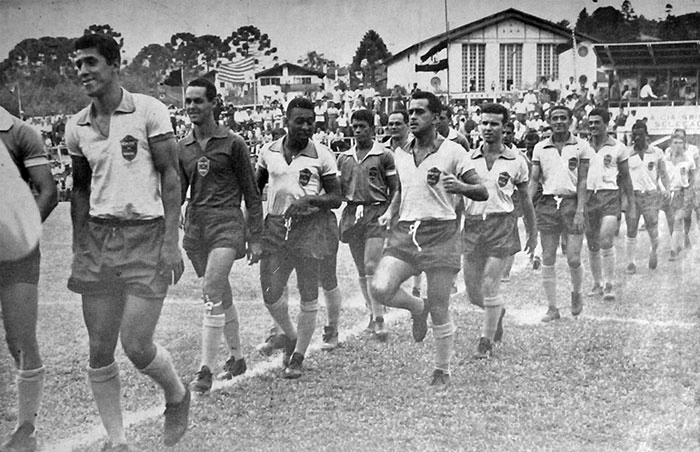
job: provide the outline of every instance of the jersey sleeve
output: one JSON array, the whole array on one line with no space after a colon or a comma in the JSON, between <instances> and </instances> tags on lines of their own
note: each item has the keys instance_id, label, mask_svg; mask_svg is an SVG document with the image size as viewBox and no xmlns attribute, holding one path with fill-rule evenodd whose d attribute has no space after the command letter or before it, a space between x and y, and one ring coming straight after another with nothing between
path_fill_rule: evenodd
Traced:
<instances>
[{"instance_id":1,"label":"jersey sleeve","mask_svg":"<svg viewBox=\"0 0 700 452\"><path fill-rule=\"evenodd\" d=\"M386 176L393 176L397 175L396 164L395 166L394 156L393 152L386 150L383 156L383 163Z\"/></svg>"},{"instance_id":2,"label":"jersey sleeve","mask_svg":"<svg viewBox=\"0 0 700 452\"><path fill-rule=\"evenodd\" d=\"M538 145L536 145L533 150L532 161L533 165L535 163L540 164L541 158L542 147Z\"/></svg>"},{"instance_id":3,"label":"jersey sleeve","mask_svg":"<svg viewBox=\"0 0 700 452\"><path fill-rule=\"evenodd\" d=\"M518 164L518 170L515 178L514 179L514 183L517 185L523 183L529 182L529 170L527 162L525 157L519 154L517 158Z\"/></svg>"},{"instance_id":4,"label":"jersey sleeve","mask_svg":"<svg viewBox=\"0 0 700 452\"><path fill-rule=\"evenodd\" d=\"M150 100L147 106L148 110L146 119L147 135L150 141L159 141L160 138L167 138L173 135L173 132L169 113L166 106L161 102L153 98L149 98Z\"/></svg>"},{"instance_id":5,"label":"jersey sleeve","mask_svg":"<svg viewBox=\"0 0 700 452\"><path fill-rule=\"evenodd\" d=\"M579 154L579 160L591 160L595 154L592 148L589 143L583 140L578 140Z\"/></svg>"},{"instance_id":6,"label":"jersey sleeve","mask_svg":"<svg viewBox=\"0 0 700 452\"><path fill-rule=\"evenodd\" d=\"M323 177L331 175L338 176L338 167L335 158L333 154L329 149L324 146L318 145L318 153L321 160L320 172L320 176Z\"/></svg>"},{"instance_id":7,"label":"jersey sleeve","mask_svg":"<svg viewBox=\"0 0 700 452\"><path fill-rule=\"evenodd\" d=\"M456 176L461 179L464 175L471 171L476 171L475 167L472 160L470 153L466 153L459 146L455 154L456 162Z\"/></svg>"},{"instance_id":8,"label":"jersey sleeve","mask_svg":"<svg viewBox=\"0 0 700 452\"><path fill-rule=\"evenodd\" d=\"M23 163L26 168L48 164L49 163L46 149L38 132L26 123L19 123L17 133L17 138L22 154Z\"/></svg>"},{"instance_id":9,"label":"jersey sleeve","mask_svg":"<svg viewBox=\"0 0 700 452\"><path fill-rule=\"evenodd\" d=\"M628 160L630 156L630 152L628 147L621 143L620 144L620 148L618 153L618 157L617 161L619 162L623 162Z\"/></svg>"}]
</instances>

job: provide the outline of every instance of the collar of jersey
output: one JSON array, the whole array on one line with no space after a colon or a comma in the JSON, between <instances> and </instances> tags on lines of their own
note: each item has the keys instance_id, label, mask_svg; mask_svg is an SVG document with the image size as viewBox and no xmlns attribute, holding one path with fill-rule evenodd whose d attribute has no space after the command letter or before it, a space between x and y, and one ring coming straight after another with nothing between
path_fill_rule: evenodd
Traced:
<instances>
[{"instance_id":1,"label":"collar of jersey","mask_svg":"<svg viewBox=\"0 0 700 452\"><path fill-rule=\"evenodd\" d=\"M122 92L122 98L114 113L133 113L135 110L135 105L132 94L123 88L121 88ZM91 124L93 116L94 102L91 102L88 107L81 111L77 119L77 124L82 126Z\"/></svg>"},{"instance_id":2,"label":"collar of jersey","mask_svg":"<svg viewBox=\"0 0 700 452\"><path fill-rule=\"evenodd\" d=\"M212 138L228 138L228 130L225 126L217 125L212 135ZM195 142L196 140L194 136L194 127L183 140L185 145L189 145Z\"/></svg>"},{"instance_id":3,"label":"collar of jersey","mask_svg":"<svg viewBox=\"0 0 700 452\"><path fill-rule=\"evenodd\" d=\"M372 148L368 152L365 157L372 155L382 155L384 152L384 146L380 143L373 141ZM355 158L358 160L360 160L356 158L356 144L350 149L342 153Z\"/></svg>"},{"instance_id":4,"label":"collar of jersey","mask_svg":"<svg viewBox=\"0 0 700 452\"><path fill-rule=\"evenodd\" d=\"M569 133L569 137L565 143L565 145L576 145L577 143L576 137L573 134ZM555 147L551 137L544 141L543 146L544 148L549 147Z\"/></svg>"},{"instance_id":5,"label":"collar of jersey","mask_svg":"<svg viewBox=\"0 0 700 452\"><path fill-rule=\"evenodd\" d=\"M619 142L608 135L607 138L605 142L601 145L601 149L606 146L614 146ZM592 142L590 142L591 146L592 149L593 147L593 146Z\"/></svg>"},{"instance_id":6,"label":"collar of jersey","mask_svg":"<svg viewBox=\"0 0 700 452\"><path fill-rule=\"evenodd\" d=\"M318 158L318 154L315 147L313 140L309 139L307 145L304 149L299 152L298 156L305 156L311 158ZM269 148L271 152L283 153L282 152L284 137L272 143Z\"/></svg>"},{"instance_id":7,"label":"collar of jersey","mask_svg":"<svg viewBox=\"0 0 700 452\"><path fill-rule=\"evenodd\" d=\"M503 158L509 160L516 160L517 156L516 152L504 145L503 146L504 150L498 158ZM477 159L483 157L483 145L473 150L471 159Z\"/></svg>"}]
</instances>

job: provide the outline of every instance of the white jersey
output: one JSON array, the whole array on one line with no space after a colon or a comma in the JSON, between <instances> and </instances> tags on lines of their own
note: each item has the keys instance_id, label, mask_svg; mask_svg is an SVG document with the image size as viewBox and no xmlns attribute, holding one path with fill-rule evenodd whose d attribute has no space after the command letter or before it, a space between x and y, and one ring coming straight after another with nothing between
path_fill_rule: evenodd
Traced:
<instances>
[{"instance_id":1,"label":"white jersey","mask_svg":"<svg viewBox=\"0 0 700 452\"><path fill-rule=\"evenodd\" d=\"M591 160L587 180L587 189L592 191L603 190L618 190L618 186L619 164L629 159L629 152L626 146L617 140L608 136L606 141L599 150L595 151Z\"/></svg>"},{"instance_id":2,"label":"white jersey","mask_svg":"<svg viewBox=\"0 0 700 452\"><path fill-rule=\"evenodd\" d=\"M579 139L570 134L560 153L550 137L536 144L533 153L532 164L540 166L543 191L543 195L552 195L566 197L577 195L578 169L582 161L588 161L592 158L593 152L589 144L584 140Z\"/></svg>"},{"instance_id":3,"label":"white jersey","mask_svg":"<svg viewBox=\"0 0 700 452\"><path fill-rule=\"evenodd\" d=\"M633 187L634 190L644 192L656 190L659 188L659 177L658 170L659 162L663 162L664 158L663 150L655 146L649 145L642 155L636 152L632 151L628 161L629 169Z\"/></svg>"}]
</instances>

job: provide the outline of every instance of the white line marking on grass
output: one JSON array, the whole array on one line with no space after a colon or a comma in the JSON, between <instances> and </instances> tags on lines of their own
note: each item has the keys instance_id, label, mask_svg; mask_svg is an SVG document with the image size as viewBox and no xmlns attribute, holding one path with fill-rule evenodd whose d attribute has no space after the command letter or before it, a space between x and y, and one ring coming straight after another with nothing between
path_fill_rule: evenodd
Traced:
<instances>
[{"instance_id":1,"label":"white line marking on grass","mask_svg":"<svg viewBox=\"0 0 700 452\"><path fill-rule=\"evenodd\" d=\"M49 452L68 452L80 447L88 447L100 441L107 439L105 431L101 424L91 424L87 432L53 443L45 443L42 450ZM281 369L281 357L276 355L264 361L258 363L243 374L232 379L223 381L215 380L211 389L211 393L234 387L249 379L277 370ZM124 429L161 417L164 410L164 404L133 412L124 412ZM403 317L409 314L403 310L393 309L384 315L386 325L394 324ZM363 321L349 328L342 337L346 341L361 335L366 326ZM364 306L364 298L356 295L343 301L345 306L360 307ZM321 341L317 338L312 343L307 351L307 357L321 350ZM197 397L192 397L193 404L199 403ZM190 304L193 300L179 300ZM177 301L174 299L167 302Z\"/></svg>"}]
</instances>

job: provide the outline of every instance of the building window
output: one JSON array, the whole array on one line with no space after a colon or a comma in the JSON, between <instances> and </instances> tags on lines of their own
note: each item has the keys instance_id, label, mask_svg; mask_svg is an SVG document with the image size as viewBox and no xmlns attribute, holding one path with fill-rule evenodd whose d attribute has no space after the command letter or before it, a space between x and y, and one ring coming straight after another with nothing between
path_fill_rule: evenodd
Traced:
<instances>
[{"instance_id":1,"label":"building window","mask_svg":"<svg viewBox=\"0 0 700 452\"><path fill-rule=\"evenodd\" d=\"M510 91L512 89L522 89L522 52L523 48L522 44L500 44L499 82L502 90Z\"/></svg>"},{"instance_id":2,"label":"building window","mask_svg":"<svg viewBox=\"0 0 700 452\"><path fill-rule=\"evenodd\" d=\"M261 76L260 81L261 86L278 85L280 85L280 78L278 77L262 77Z\"/></svg>"},{"instance_id":3,"label":"building window","mask_svg":"<svg viewBox=\"0 0 700 452\"><path fill-rule=\"evenodd\" d=\"M462 44L462 92L485 92L485 44Z\"/></svg>"},{"instance_id":4,"label":"building window","mask_svg":"<svg viewBox=\"0 0 700 452\"><path fill-rule=\"evenodd\" d=\"M559 60L555 44L537 44L537 72L538 82L541 77L546 77L548 81L554 80L559 78Z\"/></svg>"},{"instance_id":5,"label":"building window","mask_svg":"<svg viewBox=\"0 0 700 452\"><path fill-rule=\"evenodd\" d=\"M300 77L300 83L303 84L311 84L311 77Z\"/></svg>"},{"instance_id":6,"label":"building window","mask_svg":"<svg viewBox=\"0 0 700 452\"><path fill-rule=\"evenodd\" d=\"M220 82L220 86L218 87L222 88L225 88L226 85L225 82Z\"/></svg>"}]
</instances>

